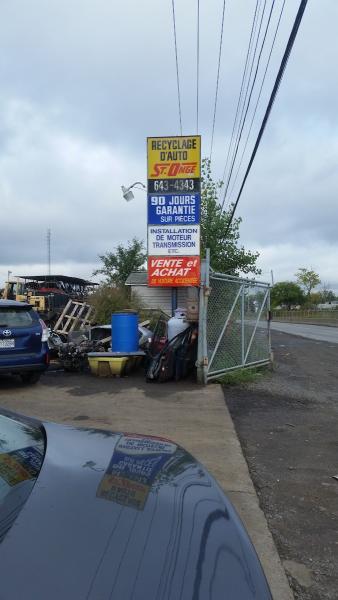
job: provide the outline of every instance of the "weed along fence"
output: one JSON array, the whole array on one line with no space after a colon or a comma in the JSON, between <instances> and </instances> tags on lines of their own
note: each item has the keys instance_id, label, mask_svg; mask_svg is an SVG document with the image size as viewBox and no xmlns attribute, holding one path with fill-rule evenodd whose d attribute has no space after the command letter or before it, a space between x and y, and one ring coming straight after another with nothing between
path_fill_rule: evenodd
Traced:
<instances>
[{"instance_id":1,"label":"weed along fence","mask_svg":"<svg viewBox=\"0 0 338 600\"><path fill-rule=\"evenodd\" d=\"M204 282L201 286L200 293L199 343L198 354L198 381L203 383L220 378L223 374L237 369L268 365L271 359L270 326L269 316L270 304L270 289L269 284L235 277L219 273L212 272L204 274Z\"/></svg>"}]
</instances>

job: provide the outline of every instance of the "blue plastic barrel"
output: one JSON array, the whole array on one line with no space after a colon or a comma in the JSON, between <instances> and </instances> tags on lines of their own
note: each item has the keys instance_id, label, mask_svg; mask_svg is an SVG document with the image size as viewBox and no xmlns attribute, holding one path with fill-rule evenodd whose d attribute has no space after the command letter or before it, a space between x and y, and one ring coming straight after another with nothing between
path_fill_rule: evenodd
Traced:
<instances>
[{"instance_id":1,"label":"blue plastic barrel","mask_svg":"<svg viewBox=\"0 0 338 600\"><path fill-rule=\"evenodd\" d=\"M113 313L111 320L112 344L112 352L135 352L139 350L138 319L137 313L132 311L125 312Z\"/></svg>"}]
</instances>

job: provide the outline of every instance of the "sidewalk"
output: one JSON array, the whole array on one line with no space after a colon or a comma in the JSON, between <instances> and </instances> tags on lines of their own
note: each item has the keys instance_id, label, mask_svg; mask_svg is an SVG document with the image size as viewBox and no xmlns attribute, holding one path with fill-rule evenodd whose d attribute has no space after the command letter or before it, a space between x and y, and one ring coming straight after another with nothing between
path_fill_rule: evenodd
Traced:
<instances>
[{"instance_id":1,"label":"sidewalk","mask_svg":"<svg viewBox=\"0 0 338 600\"><path fill-rule=\"evenodd\" d=\"M292 600L293 596L264 515L260 507L232 421L225 403L221 386L214 384L204 388L187 382L159 384L147 384L141 376L119 379L104 379L81 375L68 375L61 372L48 374L41 379L41 383L31 389L9 385L0 391L0 405L32 416L80 426L90 426L118 431L136 432L167 437L179 443L204 464L217 480L234 505L246 526L261 561L273 595L274 600Z\"/></svg>"},{"instance_id":2,"label":"sidewalk","mask_svg":"<svg viewBox=\"0 0 338 600\"><path fill-rule=\"evenodd\" d=\"M166 436L178 442L203 463L214 476L234 505L245 525L253 542L262 564L275 600L292 600L293 596L263 512L260 508L257 496L229 413L225 403L221 386L214 384L204 388L180 385L174 394L172 388L175 384L169 384L171 390L166 393L167 384L163 386L152 386L150 390L160 397L155 399L155 394L151 393L151 398L146 394L146 404L142 400L143 410L137 416L139 430L146 433ZM137 407L137 394L132 399L132 406Z\"/></svg>"}]
</instances>

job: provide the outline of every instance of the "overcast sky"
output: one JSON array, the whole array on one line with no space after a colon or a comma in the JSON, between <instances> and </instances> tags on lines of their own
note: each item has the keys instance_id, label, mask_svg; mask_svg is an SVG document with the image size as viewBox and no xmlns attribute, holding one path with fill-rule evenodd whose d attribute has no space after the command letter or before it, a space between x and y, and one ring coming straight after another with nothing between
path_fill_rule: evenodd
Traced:
<instances>
[{"instance_id":1,"label":"overcast sky","mask_svg":"<svg viewBox=\"0 0 338 600\"><path fill-rule=\"evenodd\" d=\"M146 182L146 137L179 134L171 0L94 0L0 0L0 181L1 219L0 286L10 269L14 275L42 273L47 271L46 233L49 227L52 231L52 271L89 278L98 264L98 255L135 236L146 238L146 197L142 191L135 191L135 200L127 204L122 198L120 188L137 180ZM325 283L338 290L338 213L337 190L338 123L337 119L338 91L336 68L338 61L338 0L310 0L266 131L238 208L238 215L242 216L241 240L248 249L259 250L262 279L267 279L272 268L276 280L292 279L298 267L313 267ZM215 178L222 176L234 118L255 4L255 0L226 0L223 48L212 167ZM223 0L201 0L200 74L200 128L203 156L209 156L222 7ZM196 134L196 0L176 0L177 35L182 99L183 134ZM298 6L299 0L286 0L285 10L263 96L265 107ZM272 19L275 24L283 0L276 0ZM252 148L262 114L261 108L248 149Z\"/></svg>"}]
</instances>

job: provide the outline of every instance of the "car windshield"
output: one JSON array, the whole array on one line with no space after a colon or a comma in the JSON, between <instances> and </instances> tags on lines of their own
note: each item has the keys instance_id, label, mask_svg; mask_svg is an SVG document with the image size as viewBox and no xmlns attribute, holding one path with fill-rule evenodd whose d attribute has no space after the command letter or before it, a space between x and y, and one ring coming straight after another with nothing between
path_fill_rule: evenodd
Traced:
<instances>
[{"instance_id":1,"label":"car windshield","mask_svg":"<svg viewBox=\"0 0 338 600\"><path fill-rule=\"evenodd\" d=\"M30 327L33 323L32 309L21 309L11 308L5 307L7 308L0 308L0 327Z\"/></svg>"},{"instance_id":2,"label":"car windshield","mask_svg":"<svg viewBox=\"0 0 338 600\"><path fill-rule=\"evenodd\" d=\"M39 474L42 465L45 449L45 442L43 430L37 426L21 422L0 414L0 544L10 528L27 499Z\"/></svg>"}]
</instances>

